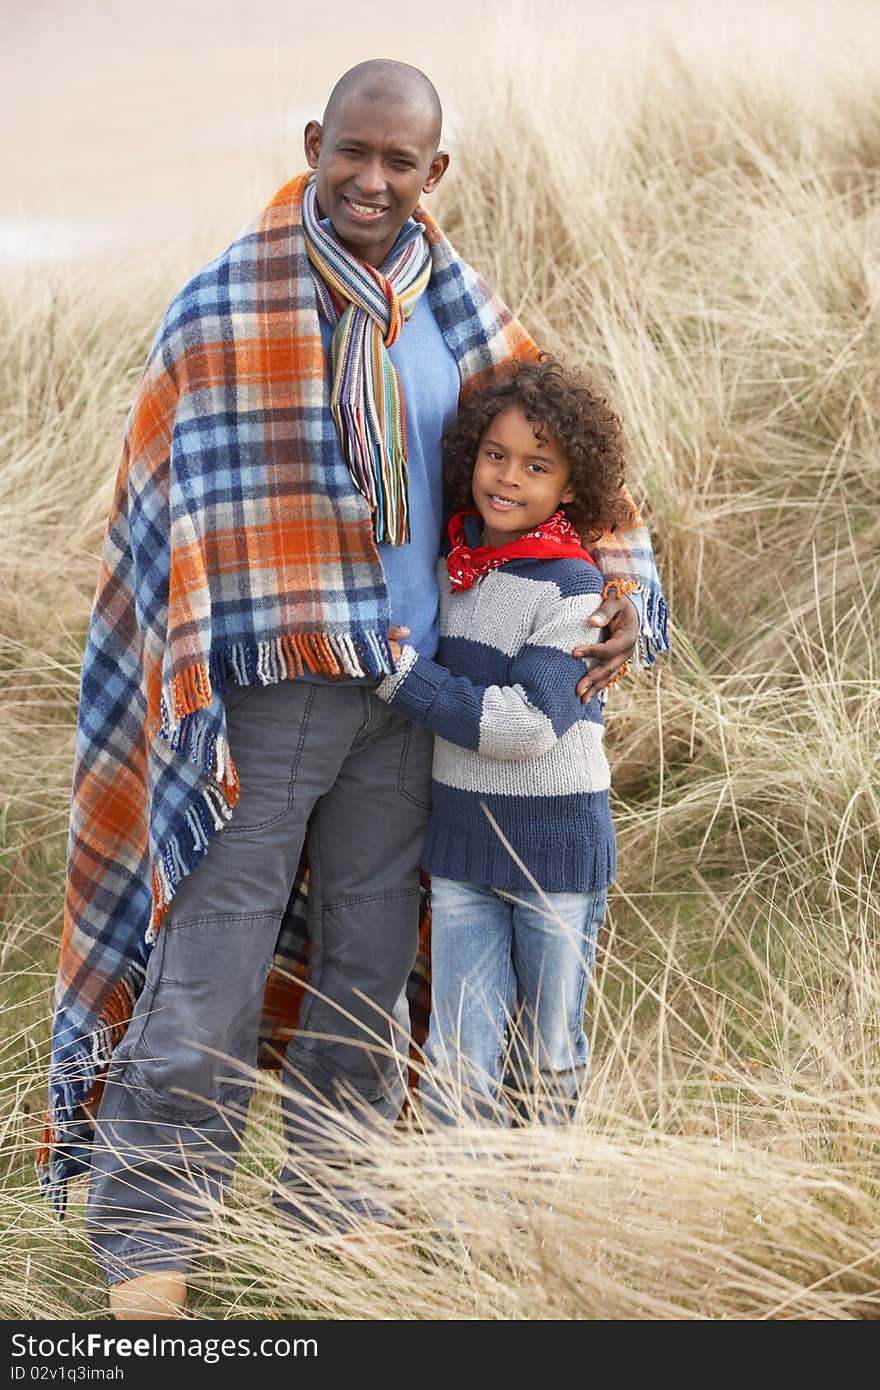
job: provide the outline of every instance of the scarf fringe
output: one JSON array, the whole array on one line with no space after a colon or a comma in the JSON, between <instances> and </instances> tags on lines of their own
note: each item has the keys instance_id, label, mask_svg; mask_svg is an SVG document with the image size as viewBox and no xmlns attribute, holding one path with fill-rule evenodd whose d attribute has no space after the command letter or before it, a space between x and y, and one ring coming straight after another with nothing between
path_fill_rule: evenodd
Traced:
<instances>
[{"instance_id":1,"label":"scarf fringe","mask_svg":"<svg viewBox=\"0 0 880 1390\"><path fill-rule=\"evenodd\" d=\"M409 474L405 440L404 406L396 385L390 396L392 421L386 438L382 431L382 422L364 414L360 407L344 402L332 403L331 411L338 430L345 458L354 484L371 508L374 539L378 544L403 545L411 540L408 504Z\"/></svg>"}]
</instances>

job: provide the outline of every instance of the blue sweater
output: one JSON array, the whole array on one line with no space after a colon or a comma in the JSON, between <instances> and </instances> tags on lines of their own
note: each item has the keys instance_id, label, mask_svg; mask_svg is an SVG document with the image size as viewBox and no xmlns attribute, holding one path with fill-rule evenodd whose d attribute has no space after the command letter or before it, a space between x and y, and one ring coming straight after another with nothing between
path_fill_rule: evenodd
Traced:
<instances>
[{"instance_id":1,"label":"blue sweater","mask_svg":"<svg viewBox=\"0 0 880 1390\"><path fill-rule=\"evenodd\" d=\"M539 886L549 892L587 892L610 885L617 866L609 803L610 774L603 746L604 720L598 698L583 706L574 689L586 666L570 654L571 648L603 634L587 622L600 603L604 579L597 567L576 559L518 559L484 575L469 590L451 593L444 560L438 566L441 601L441 639L436 662L405 645L397 672L381 681L376 694L436 734L432 786L433 807L422 860L424 868L443 877L515 891L532 885L487 819L486 810Z\"/></svg>"}]
</instances>

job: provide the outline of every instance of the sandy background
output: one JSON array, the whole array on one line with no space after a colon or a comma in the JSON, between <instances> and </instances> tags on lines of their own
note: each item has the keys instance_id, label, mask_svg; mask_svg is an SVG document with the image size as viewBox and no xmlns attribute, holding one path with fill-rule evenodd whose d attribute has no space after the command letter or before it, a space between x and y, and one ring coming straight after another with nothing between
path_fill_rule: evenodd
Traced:
<instances>
[{"instance_id":1,"label":"sandy background","mask_svg":"<svg viewBox=\"0 0 880 1390\"><path fill-rule=\"evenodd\" d=\"M477 92L491 99L487 86L501 68L547 92L560 54L569 62L574 41L583 82L598 94L656 43L671 41L702 65L736 62L796 66L805 80L819 81L828 60L849 49L879 56L880 4L875 0L766 0L693 4L688 0L586 0L575 7L563 0L531 5L497 0L444 0L443 6L389 0L377 7L356 3L306 4L301 0L150 0L149 5L121 0L1 0L0 94L4 171L0 187L0 261L47 259L139 243L147 248L201 233L223 239L234 234L285 178L302 167L301 132L307 118L319 115L333 81L351 64L371 56L392 56L425 68L441 92L448 113L447 140L454 147L457 114ZM590 15L590 41L584 42L584 11Z\"/></svg>"}]
</instances>

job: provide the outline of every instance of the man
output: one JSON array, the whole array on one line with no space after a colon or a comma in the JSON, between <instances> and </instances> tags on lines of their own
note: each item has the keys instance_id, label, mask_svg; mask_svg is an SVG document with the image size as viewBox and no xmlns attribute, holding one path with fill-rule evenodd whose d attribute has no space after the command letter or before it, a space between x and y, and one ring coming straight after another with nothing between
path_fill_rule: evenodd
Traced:
<instances>
[{"instance_id":1,"label":"man","mask_svg":"<svg viewBox=\"0 0 880 1390\"><path fill-rule=\"evenodd\" d=\"M367 1127L392 1124L402 1107L408 1022L404 990L418 944L420 847L429 804L431 740L376 698L372 687L392 663L386 637L406 628L416 649L434 655L438 617L435 565L443 520L439 440L456 413L460 391L537 350L523 330L418 206L446 173L438 95L423 73L380 59L346 72L304 137L310 171L281 189L258 220L174 298L157 335L129 423L84 664L53 1057L52 1122L42 1166L51 1188L83 1168L81 1111L107 1072L92 1156L87 1228L118 1316L162 1316L183 1306L203 1193L216 1197L232 1175L246 1115L267 978L298 893L301 848L308 851L308 989L286 1055L284 1118L291 1159L279 1185L278 1208L304 1229L382 1221L385 1208L364 1173L344 1174L324 1204L309 1193L303 1158L331 1161L336 1144L326 1116ZM632 530L599 543L605 573L617 586L592 621L613 631L578 690L592 699L635 648L640 618L626 594L640 585L643 651L665 646L661 595L645 530L634 513Z\"/></svg>"}]
</instances>

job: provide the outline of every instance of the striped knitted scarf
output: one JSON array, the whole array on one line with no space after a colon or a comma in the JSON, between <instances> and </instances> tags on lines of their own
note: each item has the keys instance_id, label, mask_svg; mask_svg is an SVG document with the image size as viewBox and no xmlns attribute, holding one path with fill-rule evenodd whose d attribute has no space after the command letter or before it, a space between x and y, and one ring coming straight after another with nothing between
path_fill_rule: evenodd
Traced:
<instances>
[{"instance_id":1,"label":"striped knitted scarf","mask_svg":"<svg viewBox=\"0 0 880 1390\"><path fill-rule=\"evenodd\" d=\"M306 249L313 268L316 296L327 321L335 326L331 346L331 410L354 485L369 503L373 517L373 531L376 541L399 545L409 541L408 488L404 408L398 376L386 350L394 344L431 276L431 251L423 236L408 242L379 270L355 258L318 222L315 209L315 186L309 183L303 196L302 215Z\"/></svg>"},{"instance_id":2,"label":"striped knitted scarf","mask_svg":"<svg viewBox=\"0 0 880 1390\"><path fill-rule=\"evenodd\" d=\"M221 700L228 684L268 684L314 671L339 679L393 670L386 639L390 612L370 507L339 457L318 316L318 299L302 230L301 207L309 176L299 176L282 188L254 223L178 292L159 327L128 422L82 669L61 954L56 989L48 1122L38 1164L44 1185L62 1210L67 1177L82 1171L91 1126L81 1107L95 1100L115 1046L124 1034L156 936L178 884L201 860L212 837L232 815L240 791ZM415 210L431 253L430 301L434 316L458 364L464 393L537 349L508 309L455 251L425 211ZM263 1060L275 1066L292 1031L307 952L303 871L282 925L263 1018ZM614 542L624 576L635 572L646 591L660 593L647 533L641 525ZM415 975L415 1008L425 1015L425 939Z\"/></svg>"}]
</instances>

